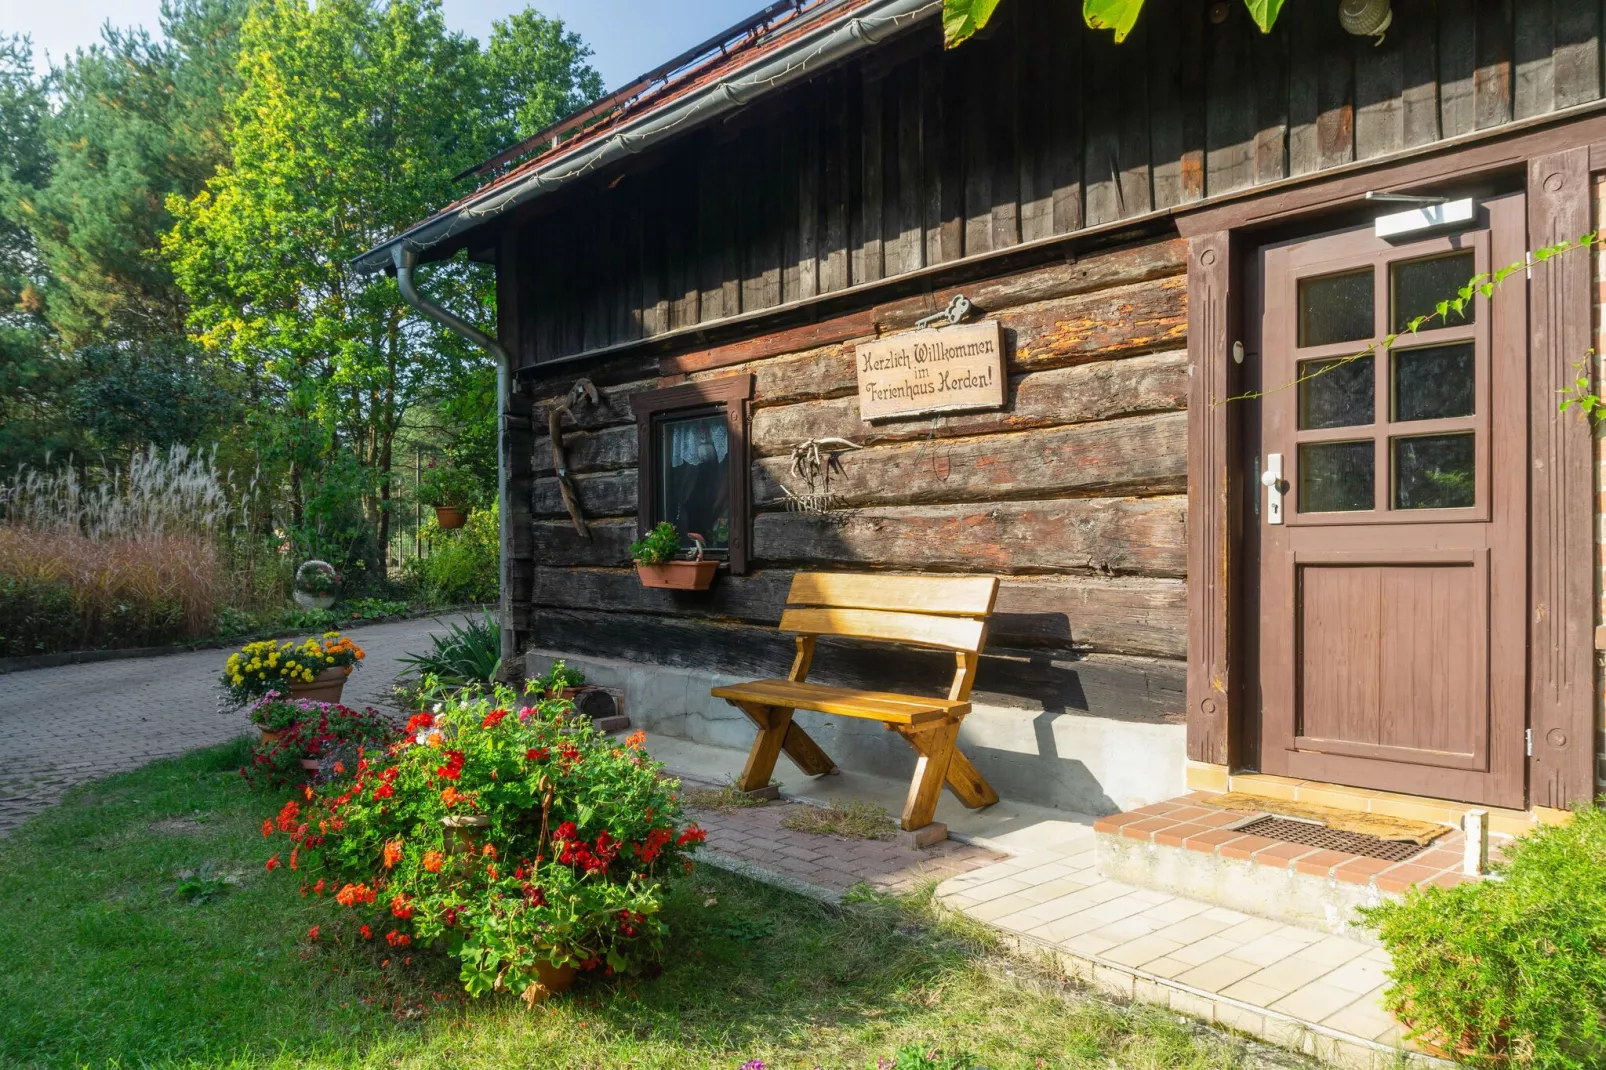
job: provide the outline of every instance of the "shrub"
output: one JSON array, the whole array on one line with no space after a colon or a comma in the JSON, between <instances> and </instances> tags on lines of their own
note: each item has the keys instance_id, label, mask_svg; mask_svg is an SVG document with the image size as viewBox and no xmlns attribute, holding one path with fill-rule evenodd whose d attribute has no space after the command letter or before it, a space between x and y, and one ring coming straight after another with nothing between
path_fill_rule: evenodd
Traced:
<instances>
[{"instance_id":1,"label":"shrub","mask_svg":"<svg viewBox=\"0 0 1606 1070\"><path fill-rule=\"evenodd\" d=\"M1569 826L1542 828L1512 845L1496 869L1497 879L1444 888L1416 888L1403 899L1362 912L1376 929L1395 960L1385 998L1389 1009L1423 1039L1477 1066L1517 1065L1543 1070L1580 1070L1606 1063L1606 810L1581 810Z\"/></svg>"},{"instance_id":2,"label":"shrub","mask_svg":"<svg viewBox=\"0 0 1606 1070\"><path fill-rule=\"evenodd\" d=\"M470 515L464 527L454 531L442 531L431 518L425 521L426 536L431 547L429 556L409 561L406 567L409 575L429 603L439 605L497 601L500 588L500 546L499 513L494 505Z\"/></svg>"},{"instance_id":3,"label":"shrub","mask_svg":"<svg viewBox=\"0 0 1606 1070\"><path fill-rule=\"evenodd\" d=\"M366 655L349 637L330 630L321 639L309 638L300 643L265 640L245 644L239 651L229 656L220 682L227 696L238 706L272 692L289 692L292 684L310 683L321 673L332 668L344 668L348 675Z\"/></svg>"},{"instance_id":4,"label":"shrub","mask_svg":"<svg viewBox=\"0 0 1606 1070\"><path fill-rule=\"evenodd\" d=\"M82 630L70 583L32 577L0 574L0 656L17 657L71 650L77 647ZM7 531L0 527L0 543L6 539Z\"/></svg>"},{"instance_id":5,"label":"shrub","mask_svg":"<svg viewBox=\"0 0 1606 1070\"><path fill-rule=\"evenodd\" d=\"M501 629L489 613L484 613L481 619L463 624L452 623L446 632L430 635L432 651L422 654L409 654L398 657L397 661L412 668L422 682L432 678L435 682L430 688L431 696L439 686L455 689L471 685L489 685L494 683L501 668Z\"/></svg>"},{"instance_id":6,"label":"shrub","mask_svg":"<svg viewBox=\"0 0 1606 1070\"><path fill-rule=\"evenodd\" d=\"M676 784L661 778L661 766L641 752L639 734L622 746L599 734L564 701L548 701L513 713L515 694L503 687L491 698L456 698L410 720L402 742L362 756L353 775L312 791L305 803L292 799L263 831L289 838L289 863L316 896L329 895L353 913L349 924L398 948L417 942L458 958L463 987L474 996L502 989L539 998L538 966L600 968L609 973L636 973L658 962L666 929L660 915L666 878L705 835L694 824L681 829Z\"/></svg>"},{"instance_id":7,"label":"shrub","mask_svg":"<svg viewBox=\"0 0 1606 1070\"><path fill-rule=\"evenodd\" d=\"M307 778L302 759L318 760L328 758L338 763L345 757L355 766L363 747L381 747L398 736L396 726L371 707L360 711L343 705L306 700L282 701L272 692L274 700L258 704L252 711L252 721L263 728L281 733L276 739L260 741L253 746L250 763L240 771L254 788L279 787L299 783Z\"/></svg>"}]
</instances>

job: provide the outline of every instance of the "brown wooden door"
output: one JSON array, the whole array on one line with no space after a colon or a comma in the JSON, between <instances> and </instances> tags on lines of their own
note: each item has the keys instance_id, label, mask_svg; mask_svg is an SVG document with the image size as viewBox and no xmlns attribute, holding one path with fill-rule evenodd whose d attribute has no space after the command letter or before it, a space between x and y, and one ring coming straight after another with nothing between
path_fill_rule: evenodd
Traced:
<instances>
[{"instance_id":1,"label":"brown wooden door","mask_svg":"<svg viewBox=\"0 0 1606 1070\"><path fill-rule=\"evenodd\" d=\"M1274 516L1276 487L1256 486L1259 565L1260 765L1267 773L1518 808L1524 805L1526 637L1526 293L1520 274L1449 323L1440 322L1357 359L1346 360L1451 295L1473 275L1522 259L1525 242L1523 199L1511 196L1481 202L1478 226L1452 235L1391 243L1374 237L1370 227L1264 248L1259 261L1262 297L1260 475L1281 461L1282 516Z\"/></svg>"}]
</instances>

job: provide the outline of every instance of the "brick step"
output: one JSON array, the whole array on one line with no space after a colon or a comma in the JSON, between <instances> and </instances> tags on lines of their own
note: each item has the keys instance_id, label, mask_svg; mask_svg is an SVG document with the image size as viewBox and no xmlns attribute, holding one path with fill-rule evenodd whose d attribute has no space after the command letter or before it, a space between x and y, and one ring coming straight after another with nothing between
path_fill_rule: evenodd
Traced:
<instances>
[{"instance_id":1,"label":"brick step","mask_svg":"<svg viewBox=\"0 0 1606 1070\"><path fill-rule=\"evenodd\" d=\"M1341 851L1284 842L1244 832L1237 828L1264 815L1213 807L1206 792L1188 796L1100 819L1094 823L1098 869L1112 879L1202 901L1257 916L1374 943L1376 936L1359 922L1355 909L1398 897L1414 884L1453 886L1470 879L1462 874L1465 837L1454 829L1406 861L1393 862Z\"/></svg>"}]
</instances>

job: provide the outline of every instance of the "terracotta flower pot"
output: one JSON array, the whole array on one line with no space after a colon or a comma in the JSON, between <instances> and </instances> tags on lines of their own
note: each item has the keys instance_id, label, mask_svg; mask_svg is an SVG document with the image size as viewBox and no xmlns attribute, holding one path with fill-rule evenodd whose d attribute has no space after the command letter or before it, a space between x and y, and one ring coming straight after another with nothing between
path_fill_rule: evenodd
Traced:
<instances>
[{"instance_id":1,"label":"terracotta flower pot","mask_svg":"<svg viewBox=\"0 0 1606 1070\"><path fill-rule=\"evenodd\" d=\"M709 587L717 571L719 562L714 560L674 561L656 565L637 564L637 572L643 587L682 590L703 590Z\"/></svg>"},{"instance_id":2,"label":"terracotta flower pot","mask_svg":"<svg viewBox=\"0 0 1606 1070\"><path fill-rule=\"evenodd\" d=\"M271 730L264 728L259 728L261 735L262 742L266 744L271 744L276 742L283 734L284 730Z\"/></svg>"},{"instance_id":3,"label":"terracotta flower pot","mask_svg":"<svg viewBox=\"0 0 1606 1070\"><path fill-rule=\"evenodd\" d=\"M572 986L578 974L578 968L572 965L558 967L546 962L539 962L529 972L535 973L539 986L524 997L528 1003L533 1004L544 1000L552 995L568 991Z\"/></svg>"},{"instance_id":4,"label":"terracotta flower pot","mask_svg":"<svg viewBox=\"0 0 1606 1070\"><path fill-rule=\"evenodd\" d=\"M350 667L338 666L324 670L309 682L290 683L289 688L291 700L305 699L314 701L339 703Z\"/></svg>"},{"instance_id":5,"label":"terracotta flower pot","mask_svg":"<svg viewBox=\"0 0 1606 1070\"><path fill-rule=\"evenodd\" d=\"M468 515L468 510L447 506L437 506L435 510L437 523L440 528L448 530L462 528L466 522Z\"/></svg>"}]
</instances>

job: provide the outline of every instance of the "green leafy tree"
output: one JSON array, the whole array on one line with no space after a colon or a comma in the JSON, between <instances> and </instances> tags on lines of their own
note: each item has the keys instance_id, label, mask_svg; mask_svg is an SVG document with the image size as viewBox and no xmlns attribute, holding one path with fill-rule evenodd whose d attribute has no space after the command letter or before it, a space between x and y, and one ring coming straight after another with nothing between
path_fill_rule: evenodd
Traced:
<instances>
[{"instance_id":1,"label":"green leafy tree","mask_svg":"<svg viewBox=\"0 0 1606 1070\"><path fill-rule=\"evenodd\" d=\"M173 222L165 206L168 195L193 196L225 158L224 100L235 92L236 31L248 0L171 0L163 5L159 40L144 31L104 27L102 44L79 52L50 74L57 105L44 125L54 160L48 175L12 199L5 214L30 230L46 275L46 308L49 321L68 347L109 338L183 337L187 304L164 262L152 254Z\"/></svg>"},{"instance_id":2,"label":"green leafy tree","mask_svg":"<svg viewBox=\"0 0 1606 1070\"><path fill-rule=\"evenodd\" d=\"M241 29L239 94L231 101L227 144L232 158L194 198L171 197L167 203L177 222L163 245L176 277L193 304L189 325L202 345L240 368L256 401L279 409L278 422L305 429L287 449L293 498L310 509L319 496L306 485L320 467L342 473L340 501L356 495L377 537L367 564L381 566L388 539L395 439L410 408L489 359L404 306L392 280L355 273L352 258L459 195L451 177L489 152L515 90L489 80L489 66L475 41L446 30L436 2L404 0L383 4L357 0L265 0L254 8ZM462 309L490 301L489 273L459 260L435 268L428 284L444 299ZM336 464L339 455L355 461L355 469Z\"/></svg>"},{"instance_id":3,"label":"green leafy tree","mask_svg":"<svg viewBox=\"0 0 1606 1070\"><path fill-rule=\"evenodd\" d=\"M492 97L500 119L508 128L501 140L524 140L601 96L604 88L600 74L587 62L594 52L576 32L566 30L563 21L545 17L531 8L495 22L485 55Z\"/></svg>"}]
</instances>

